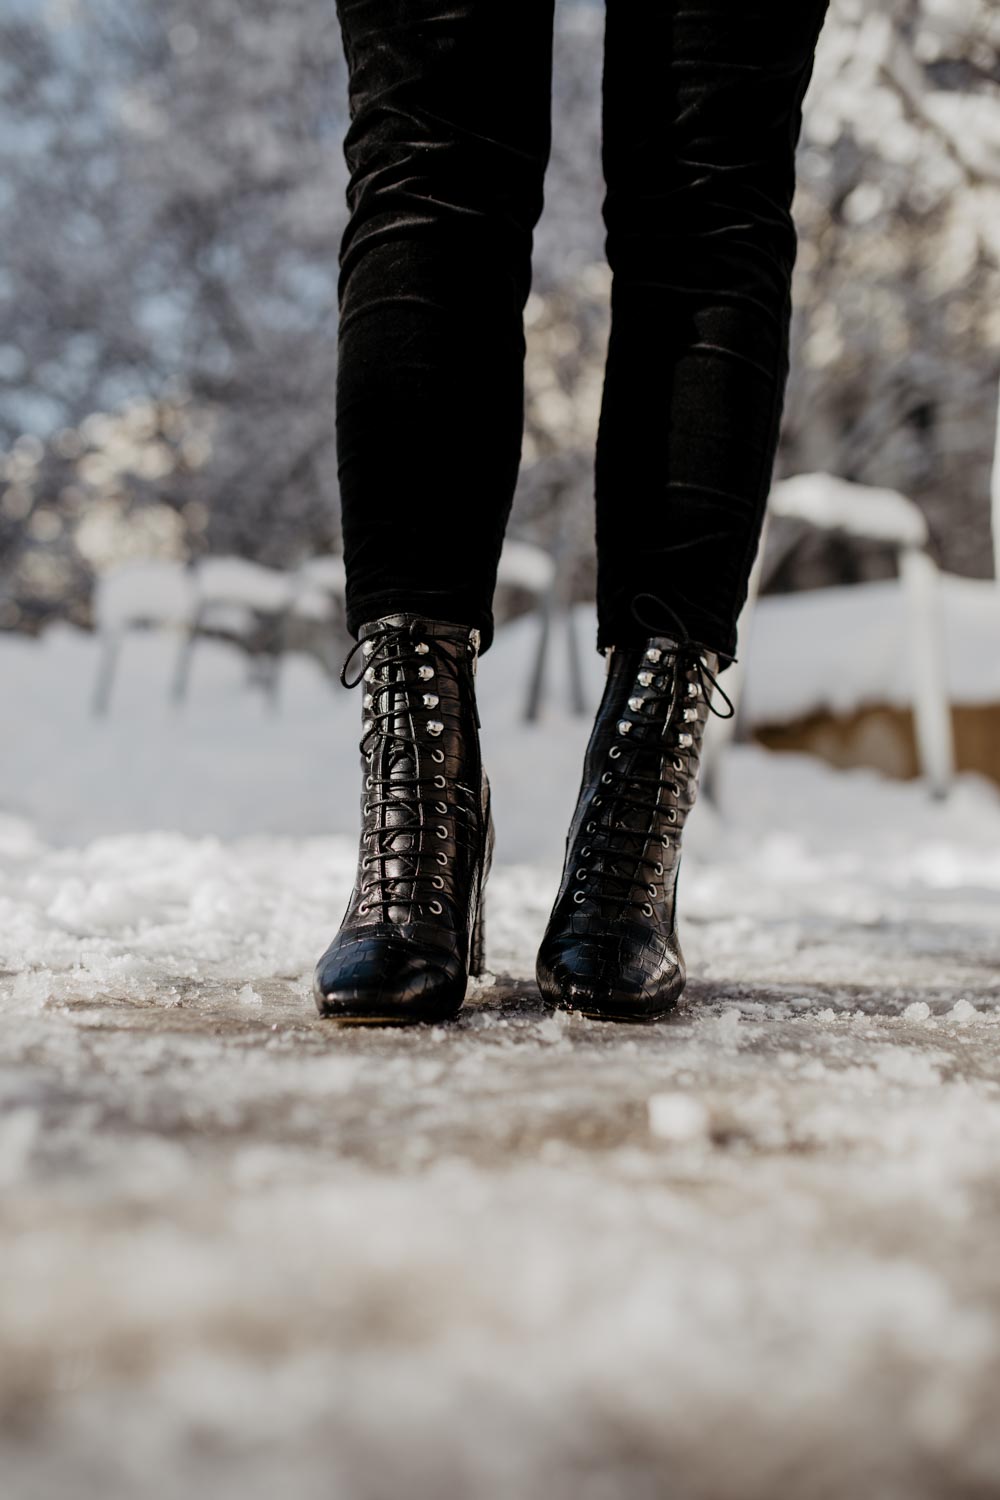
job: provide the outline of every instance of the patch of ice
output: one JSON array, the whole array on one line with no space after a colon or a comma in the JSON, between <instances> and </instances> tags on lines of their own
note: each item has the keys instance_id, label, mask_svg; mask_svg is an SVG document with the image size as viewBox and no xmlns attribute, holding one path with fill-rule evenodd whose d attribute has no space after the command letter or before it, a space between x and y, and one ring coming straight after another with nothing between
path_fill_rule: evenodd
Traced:
<instances>
[{"instance_id":1,"label":"patch of ice","mask_svg":"<svg viewBox=\"0 0 1000 1500\"><path fill-rule=\"evenodd\" d=\"M675 1092L664 1092L653 1095L648 1102L649 1131L657 1138L677 1143L683 1143L702 1139L707 1135L710 1123L710 1112L702 1101L691 1094Z\"/></svg>"}]
</instances>

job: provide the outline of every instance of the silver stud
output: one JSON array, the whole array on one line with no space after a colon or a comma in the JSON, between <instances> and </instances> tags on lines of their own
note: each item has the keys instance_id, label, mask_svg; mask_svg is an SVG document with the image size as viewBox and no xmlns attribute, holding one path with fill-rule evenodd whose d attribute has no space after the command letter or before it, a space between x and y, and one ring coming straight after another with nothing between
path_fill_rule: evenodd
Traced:
<instances>
[{"instance_id":1,"label":"silver stud","mask_svg":"<svg viewBox=\"0 0 1000 1500\"><path fill-rule=\"evenodd\" d=\"M434 668L429 665L424 665L418 668L418 676L420 680L426 681L431 679L434 675Z\"/></svg>"},{"instance_id":2,"label":"silver stud","mask_svg":"<svg viewBox=\"0 0 1000 1500\"><path fill-rule=\"evenodd\" d=\"M439 703L439 698L437 694L423 694L422 701L424 707L430 709L436 708Z\"/></svg>"},{"instance_id":3,"label":"silver stud","mask_svg":"<svg viewBox=\"0 0 1000 1500\"><path fill-rule=\"evenodd\" d=\"M363 674L365 682L373 682L375 679L375 669L372 667L368 667Z\"/></svg>"},{"instance_id":4,"label":"silver stud","mask_svg":"<svg viewBox=\"0 0 1000 1500\"><path fill-rule=\"evenodd\" d=\"M687 686L687 696L695 698L699 696L701 691L700 686L697 682L689 682Z\"/></svg>"},{"instance_id":5,"label":"silver stud","mask_svg":"<svg viewBox=\"0 0 1000 1500\"><path fill-rule=\"evenodd\" d=\"M641 711L644 705L644 700L639 696L629 698L628 703L628 707L632 712L637 713Z\"/></svg>"},{"instance_id":6,"label":"silver stud","mask_svg":"<svg viewBox=\"0 0 1000 1500\"><path fill-rule=\"evenodd\" d=\"M688 722L696 721L698 718L698 711L696 707L685 708L683 716L684 720Z\"/></svg>"},{"instance_id":7,"label":"silver stud","mask_svg":"<svg viewBox=\"0 0 1000 1500\"><path fill-rule=\"evenodd\" d=\"M640 686L647 687L653 683L654 679L654 674L645 670L638 673L637 681Z\"/></svg>"},{"instance_id":8,"label":"silver stud","mask_svg":"<svg viewBox=\"0 0 1000 1500\"><path fill-rule=\"evenodd\" d=\"M366 640L363 645L363 654L366 656L371 656L375 649L375 643L371 640Z\"/></svg>"},{"instance_id":9,"label":"silver stud","mask_svg":"<svg viewBox=\"0 0 1000 1500\"><path fill-rule=\"evenodd\" d=\"M429 720L426 726L428 733L435 737L439 736L443 731L444 727L443 721Z\"/></svg>"},{"instance_id":10,"label":"silver stud","mask_svg":"<svg viewBox=\"0 0 1000 1500\"><path fill-rule=\"evenodd\" d=\"M371 709L373 706L374 699L372 694L366 693L363 698L363 708L366 710Z\"/></svg>"},{"instance_id":11,"label":"silver stud","mask_svg":"<svg viewBox=\"0 0 1000 1500\"><path fill-rule=\"evenodd\" d=\"M370 732L373 727L373 721L367 719L363 721L362 728L364 734Z\"/></svg>"},{"instance_id":12,"label":"silver stud","mask_svg":"<svg viewBox=\"0 0 1000 1500\"><path fill-rule=\"evenodd\" d=\"M681 747L690 747L693 743L693 738L691 734L687 733L680 733L678 736L678 742Z\"/></svg>"},{"instance_id":13,"label":"silver stud","mask_svg":"<svg viewBox=\"0 0 1000 1500\"><path fill-rule=\"evenodd\" d=\"M429 651L429 647L427 643L423 642L417 642L414 649L417 655L426 655Z\"/></svg>"},{"instance_id":14,"label":"silver stud","mask_svg":"<svg viewBox=\"0 0 1000 1500\"><path fill-rule=\"evenodd\" d=\"M630 734L633 726L629 720L622 720L618 721L617 728L619 734L622 735Z\"/></svg>"},{"instance_id":15,"label":"silver stud","mask_svg":"<svg viewBox=\"0 0 1000 1500\"><path fill-rule=\"evenodd\" d=\"M651 646L645 653L646 659L653 663L658 663L662 657L662 650Z\"/></svg>"}]
</instances>

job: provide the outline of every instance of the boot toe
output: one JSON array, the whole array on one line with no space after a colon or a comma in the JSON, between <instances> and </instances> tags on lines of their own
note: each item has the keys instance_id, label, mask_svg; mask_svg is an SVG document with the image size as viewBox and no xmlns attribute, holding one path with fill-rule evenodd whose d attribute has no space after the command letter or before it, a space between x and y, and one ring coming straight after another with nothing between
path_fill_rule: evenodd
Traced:
<instances>
[{"instance_id":1,"label":"boot toe","mask_svg":"<svg viewBox=\"0 0 1000 1500\"><path fill-rule=\"evenodd\" d=\"M539 952L536 970L537 981L544 996L555 1004L595 1017L613 1020L646 1020L659 1018L677 1003L685 983L684 963L679 953L660 947L638 946L612 933L598 936L567 936L543 944Z\"/></svg>"},{"instance_id":2,"label":"boot toe","mask_svg":"<svg viewBox=\"0 0 1000 1500\"><path fill-rule=\"evenodd\" d=\"M466 981L463 969L445 964L440 954L424 955L407 943L357 943L346 962L344 952L332 950L318 962L314 982L314 993L319 1014L325 1018L349 1021L387 1024L451 1019L458 1011L465 997Z\"/></svg>"}]
</instances>

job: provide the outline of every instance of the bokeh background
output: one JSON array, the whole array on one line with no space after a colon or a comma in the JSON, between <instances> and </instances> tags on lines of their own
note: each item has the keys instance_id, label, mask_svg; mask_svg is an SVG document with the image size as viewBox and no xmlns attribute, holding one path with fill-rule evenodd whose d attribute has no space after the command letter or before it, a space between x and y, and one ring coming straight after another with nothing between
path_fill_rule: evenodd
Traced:
<instances>
[{"instance_id":1,"label":"bokeh background","mask_svg":"<svg viewBox=\"0 0 1000 1500\"><path fill-rule=\"evenodd\" d=\"M335 8L325 0L191 0L130 4L117 0L4 0L0 9L0 399L0 630L37 633L58 619L89 627L95 574L127 558L235 554L283 568L338 546L338 494L332 418L338 238L344 225L346 84ZM904 492L927 514L935 558L950 572L983 579L993 572L988 500L1000 369L1000 14L990 0L834 0L810 89L800 155L794 361L776 475L817 470ZM553 151L528 310L527 439L511 531L550 546L572 516L575 595L587 598L594 564L589 543L592 455L607 327L608 282L600 217L599 96L603 6L566 0L558 8ZM877 547L788 531L779 525L763 588L783 591L890 575L892 562Z\"/></svg>"},{"instance_id":2,"label":"bokeh background","mask_svg":"<svg viewBox=\"0 0 1000 1500\"><path fill-rule=\"evenodd\" d=\"M734 744L712 722L701 795L687 826L679 895L688 984L680 1010L648 1028L607 1025L543 1007L533 977L604 665L593 645L592 470L610 296L600 213L601 3L558 0L553 95L554 143L527 317L527 428L493 646L478 665L477 692L498 831L487 895L487 969L449 1027L334 1029L315 1015L311 974L346 905L357 858L361 705L335 678L345 651L334 419L337 253L344 223L346 78L333 0L0 0L0 1485L4 1499L415 1500L982 1500L1000 1495L1000 990L1000 470L995 465L1000 345L1000 13L995 0L833 0L806 103L800 158L793 362L756 604L723 684L741 704Z\"/></svg>"}]
</instances>

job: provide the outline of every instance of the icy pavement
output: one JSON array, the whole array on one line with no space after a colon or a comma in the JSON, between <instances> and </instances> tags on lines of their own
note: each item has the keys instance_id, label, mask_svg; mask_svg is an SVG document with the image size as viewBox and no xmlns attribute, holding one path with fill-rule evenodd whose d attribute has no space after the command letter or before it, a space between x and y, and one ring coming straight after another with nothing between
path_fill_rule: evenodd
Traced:
<instances>
[{"instance_id":1,"label":"icy pavement","mask_svg":"<svg viewBox=\"0 0 1000 1500\"><path fill-rule=\"evenodd\" d=\"M498 867L488 889L489 974L455 1025L409 1031L336 1030L313 1015L307 978L342 909L354 859L350 840L261 837L236 841L144 832L53 848L15 819L0 820L0 1114L3 1239L0 1320L3 1495L14 1500L296 1496L308 1500L618 1500L814 1500L1000 1495L1000 804L985 784L964 778L947 808L925 802L920 790L743 749L732 757L724 782L725 820L701 804L681 877L685 946L693 976L682 1011L661 1025L623 1027L545 1012L529 975L557 873L555 863Z\"/></svg>"}]
</instances>

